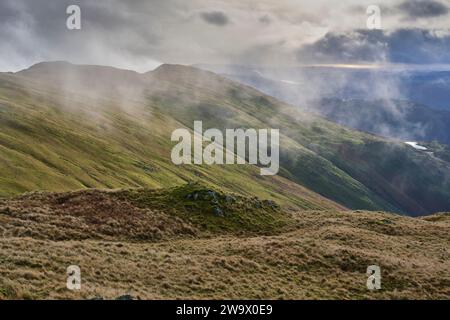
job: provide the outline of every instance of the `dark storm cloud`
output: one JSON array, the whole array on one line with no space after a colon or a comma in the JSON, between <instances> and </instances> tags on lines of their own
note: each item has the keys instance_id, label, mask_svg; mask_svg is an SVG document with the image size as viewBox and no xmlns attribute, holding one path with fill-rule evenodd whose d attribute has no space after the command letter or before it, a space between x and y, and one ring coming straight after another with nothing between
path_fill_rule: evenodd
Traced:
<instances>
[{"instance_id":1,"label":"dark storm cloud","mask_svg":"<svg viewBox=\"0 0 450 320\"><path fill-rule=\"evenodd\" d=\"M0 4L0 21L2 24L9 23L14 20L20 17L20 11L18 7L13 5L14 4L9 1L1 1Z\"/></svg>"},{"instance_id":2,"label":"dark storm cloud","mask_svg":"<svg viewBox=\"0 0 450 320\"><path fill-rule=\"evenodd\" d=\"M210 12L203 12L200 14L203 20L208 23L213 25L220 26L224 26L228 24L229 24L230 20L226 14L220 11L212 11Z\"/></svg>"},{"instance_id":3,"label":"dark storm cloud","mask_svg":"<svg viewBox=\"0 0 450 320\"><path fill-rule=\"evenodd\" d=\"M269 15L263 15L265 16L261 16L258 20L260 23L268 25L269 24L273 21L272 20Z\"/></svg>"},{"instance_id":4,"label":"dark storm cloud","mask_svg":"<svg viewBox=\"0 0 450 320\"><path fill-rule=\"evenodd\" d=\"M448 13L449 9L447 6L440 2L432 0L407 0L399 5L398 8L405 13L408 17L413 18L420 18L435 17L445 15Z\"/></svg>"},{"instance_id":5,"label":"dark storm cloud","mask_svg":"<svg viewBox=\"0 0 450 320\"><path fill-rule=\"evenodd\" d=\"M361 62L370 61L376 61L383 58L385 44L385 40L382 31L372 31L360 30L360 31L342 34L328 33L321 39L311 45L308 45L301 49L298 54L300 60L305 61L316 61L324 63L347 63L357 61Z\"/></svg>"},{"instance_id":6,"label":"dark storm cloud","mask_svg":"<svg viewBox=\"0 0 450 320\"><path fill-rule=\"evenodd\" d=\"M151 58L156 64L159 44L162 38L156 33L163 28L154 17L156 13L152 10L156 10L162 14L166 14L167 8L164 2L137 0L131 7L118 0L99 1L95 2L87 0L35 0L31 1L19 0L0 0L0 36L2 43L0 50L0 68L4 70L9 67L16 70L43 60L68 60L79 63L110 64L120 65L124 67L134 65L136 61L146 60L149 66ZM66 21L68 17L66 11L67 7L74 4L79 5L81 9L82 30L67 30Z\"/></svg>"},{"instance_id":7,"label":"dark storm cloud","mask_svg":"<svg viewBox=\"0 0 450 320\"><path fill-rule=\"evenodd\" d=\"M433 31L420 29L400 29L393 32L386 32L378 30L359 30L352 32L341 34L329 33L315 43L305 46L299 50L297 56L299 61L303 63L308 62L331 63L372 63L381 62L404 63L422 64L433 63L450 63L450 34L442 34Z\"/></svg>"},{"instance_id":8,"label":"dark storm cloud","mask_svg":"<svg viewBox=\"0 0 450 320\"><path fill-rule=\"evenodd\" d=\"M102 1L94 2L87 0L60 0L56 1L40 0L35 0L27 2L25 9L35 22L33 26L33 31L36 36L45 39L52 39L53 41L70 40L74 39L67 38L75 33L69 30L65 27L67 18L66 9L69 5L75 4L80 6L81 10L82 24L82 29L79 33L89 34L97 33L95 34L103 33L106 35L100 40L113 42L117 40L118 32L133 35L139 35L146 39L146 43L153 43L157 41L157 37L151 33L150 28L142 28L141 23L150 17L144 13L125 7L116 0ZM108 34L115 36L108 38Z\"/></svg>"}]
</instances>

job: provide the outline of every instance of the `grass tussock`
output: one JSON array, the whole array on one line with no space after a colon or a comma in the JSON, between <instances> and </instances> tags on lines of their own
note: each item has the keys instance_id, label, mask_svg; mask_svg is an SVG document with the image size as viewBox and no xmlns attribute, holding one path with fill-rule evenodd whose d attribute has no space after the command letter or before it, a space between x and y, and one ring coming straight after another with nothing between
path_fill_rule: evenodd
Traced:
<instances>
[{"instance_id":1,"label":"grass tussock","mask_svg":"<svg viewBox=\"0 0 450 320\"><path fill-rule=\"evenodd\" d=\"M196 184L189 184L174 188L152 190L144 189L122 190L111 192L92 190L59 194L47 193L31 193L18 198L0 201L0 299L89 299L101 297L111 299L127 294L144 299L345 299L449 299L450 293L449 213L423 218L410 218L381 212L322 210L287 212L270 201L242 197ZM374 264L380 266L382 271L382 290L373 292L366 289L366 267ZM79 292L66 289L66 268L70 265L79 265L82 272L82 288Z\"/></svg>"}]
</instances>

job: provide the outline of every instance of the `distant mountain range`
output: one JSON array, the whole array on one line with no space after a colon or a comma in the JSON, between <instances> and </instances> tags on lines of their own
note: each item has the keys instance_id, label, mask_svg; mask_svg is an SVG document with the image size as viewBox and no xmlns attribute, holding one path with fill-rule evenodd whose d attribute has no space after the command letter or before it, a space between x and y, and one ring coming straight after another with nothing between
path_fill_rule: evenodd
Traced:
<instances>
[{"instance_id":1,"label":"distant mountain range","mask_svg":"<svg viewBox=\"0 0 450 320\"><path fill-rule=\"evenodd\" d=\"M38 190L63 191L87 188L170 187L196 180L222 190L273 200L290 208L317 209L344 208L391 211L415 216L450 210L450 164L442 157L415 149L399 140L392 140L347 128L282 102L250 87L210 72L179 65L164 65L151 72L143 74L109 67L72 65L64 62L39 64L15 74L6 73L0 74L0 195L7 196ZM276 177L261 177L256 166L176 166L170 162L171 132L180 127L192 129L194 120L202 120L205 128L279 128L281 135L280 175ZM434 148L446 153L437 143Z\"/></svg>"},{"instance_id":2,"label":"distant mountain range","mask_svg":"<svg viewBox=\"0 0 450 320\"><path fill-rule=\"evenodd\" d=\"M372 100L388 100L395 99L406 100L432 108L450 111L450 66L439 66L426 68L417 66L367 67L324 66L276 67L253 67L237 65L215 65L197 64L196 67L218 73L251 85L261 90L268 91L272 95L297 105L301 102L326 98Z\"/></svg>"},{"instance_id":3,"label":"distant mountain range","mask_svg":"<svg viewBox=\"0 0 450 320\"><path fill-rule=\"evenodd\" d=\"M393 137L407 141L424 141L428 142L435 141L450 145L450 112L443 110L434 110L422 105L406 101L398 100L374 100L370 101L353 99L349 100L337 99L323 99L308 106L311 112L316 112L335 122L349 127L376 134L388 137Z\"/></svg>"},{"instance_id":4,"label":"distant mountain range","mask_svg":"<svg viewBox=\"0 0 450 320\"><path fill-rule=\"evenodd\" d=\"M335 122L360 130L394 138L407 140L434 141L450 144L450 71L436 70L395 68L391 69L330 67L323 66L290 68L252 68L240 66L227 66L199 65L199 67L220 73L232 79L251 86L309 112L315 112Z\"/></svg>"}]
</instances>

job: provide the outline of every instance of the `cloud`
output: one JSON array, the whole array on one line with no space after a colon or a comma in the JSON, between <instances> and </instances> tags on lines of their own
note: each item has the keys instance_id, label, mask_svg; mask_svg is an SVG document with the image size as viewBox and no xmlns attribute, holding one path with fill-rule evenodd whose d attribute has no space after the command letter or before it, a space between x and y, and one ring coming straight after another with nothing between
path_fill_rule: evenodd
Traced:
<instances>
[{"instance_id":1,"label":"cloud","mask_svg":"<svg viewBox=\"0 0 450 320\"><path fill-rule=\"evenodd\" d=\"M229 24L230 20L226 14L220 11L214 11L210 12L203 12L200 14L203 20L210 24L218 26L224 26L228 24Z\"/></svg>"},{"instance_id":2,"label":"cloud","mask_svg":"<svg viewBox=\"0 0 450 320\"><path fill-rule=\"evenodd\" d=\"M378 30L371 31L367 30L358 30L358 31L340 34L332 33L328 33L321 39L310 45L307 45L298 51L298 59L302 62L337 63L373 62L386 60L386 48L387 44L383 32Z\"/></svg>"},{"instance_id":3,"label":"cloud","mask_svg":"<svg viewBox=\"0 0 450 320\"><path fill-rule=\"evenodd\" d=\"M261 16L258 20L260 23L268 25L271 24L272 20L269 15L263 15L265 16Z\"/></svg>"},{"instance_id":4,"label":"cloud","mask_svg":"<svg viewBox=\"0 0 450 320\"><path fill-rule=\"evenodd\" d=\"M407 0L399 5L398 8L406 13L408 17L413 18L422 18L435 17L445 15L449 12L449 8L445 5L440 2L432 0Z\"/></svg>"},{"instance_id":5,"label":"cloud","mask_svg":"<svg viewBox=\"0 0 450 320\"><path fill-rule=\"evenodd\" d=\"M214 8L209 0L136 0L132 1L110 0L93 1L89 0L0 0L0 71L16 71L39 61L64 60L81 64L103 64L145 72L162 63L194 64L198 63L223 64L295 65L300 61L308 60L312 62L342 60L350 62L379 60L390 57L390 50L384 46L396 47L386 35L372 35L353 31L366 27L366 6L372 0L342 0L338 3L332 0L299 1L287 0L214 0ZM378 0L382 13L382 24L390 33L414 26L428 30L450 30L450 20L445 14L431 19L402 19L404 13L397 7L406 0ZM440 41L426 40L433 35L408 35L410 41L422 41L425 61L436 60L432 51L436 44L436 53L447 57L444 37ZM81 7L82 30L71 31L66 28L66 7L75 4ZM407 50L399 50L392 56L407 55ZM416 61L420 56L413 52ZM311 43L309 51L304 47ZM212 26L205 28L205 23ZM400 39L400 44L406 43Z\"/></svg>"},{"instance_id":6,"label":"cloud","mask_svg":"<svg viewBox=\"0 0 450 320\"><path fill-rule=\"evenodd\" d=\"M56 2L47 0L24 1L20 0L6 0L0 4L0 36L2 43L0 50L0 70L16 70L25 68L36 62L52 60L67 60L78 63L99 64L106 64L126 68L132 68L146 71L157 66L159 62L153 57L153 53L157 47L160 39L154 31L158 29L158 25L148 22L149 18L137 10L129 10L116 0L111 0L107 2L101 1L94 3L88 0L61 0ZM78 4L81 9L82 29L75 31L68 30L66 26L66 8L72 4ZM158 12L165 12L164 6L160 5ZM143 28L144 22L151 28Z\"/></svg>"},{"instance_id":7,"label":"cloud","mask_svg":"<svg viewBox=\"0 0 450 320\"><path fill-rule=\"evenodd\" d=\"M298 50L297 55L298 60L303 63L311 62L320 63L382 63L386 62L395 63L427 64L450 63L450 32L416 29L400 29L392 32L388 32L379 30L360 30L344 33L329 33L319 40L311 44L305 46Z\"/></svg>"}]
</instances>

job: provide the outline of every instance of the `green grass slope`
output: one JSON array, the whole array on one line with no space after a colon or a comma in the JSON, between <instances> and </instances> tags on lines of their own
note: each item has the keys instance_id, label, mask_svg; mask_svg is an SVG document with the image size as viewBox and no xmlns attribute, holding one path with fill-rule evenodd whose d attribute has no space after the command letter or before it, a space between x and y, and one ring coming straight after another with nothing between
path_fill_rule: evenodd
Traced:
<instances>
[{"instance_id":1,"label":"green grass slope","mask_svg":"<svg viewBox=\"0 0 450 320\"><path fill-rule=\"evenodd\" d=\"M450 209L450 165L399 143L345 128L316 116L299 111L257 91L214 74L189 67L174 65L163 65L154 71L144 74L104 67L90 66L76 66L61 62L40 64L17 74L1 74L0 79L0 156L3 161L0 176L0 193L5 196L38 189L58 191L94 187L106 188L146 186L151 187L165 187L196 180L231 191L275 200L304 208L335 206L330 199L352 209L385 210L417 215ZM194 120L202 120L205 128L280 128L281 162L280 178L260 177L257 168L250 166L190 166L176 167L170 161L170 133L176 128L183 127L192 128Z\"/></svg>"},{"instance_id":2,"label":"green grass slope","mask_svg":"<svg viewBox=\"0 0 450 320\"><path fill-rule=\"evenodd\" d=\"M380 209L406 213L414 215L446 210L450 204L450 166L427 154L418 152L397 141L385 139L345 128L308 113L297 110L255 90L226 80L211 73L181 66L164 65L148 75L161 87L152 93L153 98L169 112L186 125L192 124L195 119L207 119L207 126L222 128L236 127L281 128L281 157L282 175L350 208L375 210ZM169 88L171 83L175 83L177 88L175 96ZM209 87L213 92L202 90Z\"/></svg>"},{"instance_id":3,"label":"green grass slope","mask_svg":"<svg viewBox=\"0 0 450 320\"><path fill-rule=\"evenodd\" d=\"M60 88L13 75L4 74L0 78L0 195L9 196L35 190L65 191L89 188L152 187L169 187L192 181L199 181L212 186L246 195L272 199L295 208L313 209L343 207L313 192L282 177L261 177L256 166L174 166L170 160L171 143L170 136L173 129L183 127L177 120L157 110L157 106L146 100L136 101L128 93L119 97L102 92L102 88L96 88L94 92L80 88L75 91L64 91Z\"/></svg>"}]
</instances>

